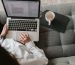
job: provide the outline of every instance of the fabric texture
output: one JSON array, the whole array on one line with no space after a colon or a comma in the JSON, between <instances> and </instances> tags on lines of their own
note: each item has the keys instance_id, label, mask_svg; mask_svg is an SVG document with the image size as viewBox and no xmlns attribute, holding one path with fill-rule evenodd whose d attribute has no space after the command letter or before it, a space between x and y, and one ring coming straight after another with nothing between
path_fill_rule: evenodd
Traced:
<instances>
[{"instance_id":1,"label":"fabric texture","mask_svg":"<svg viewBox=\"0 0 75 65\"><path fill-rule=\"evenodd\" d=\"M45 55L42 49L40 49L36 46L35 45L34 43L30 41L31 42L29 42L25 45L22 44L13 40L14 39L6 39L2 42L4 43L0 43L1 46L7 50L10 54L15 56L15 57L19 63L21 65L47 65L48 61L48 60ZM0 41L2 41L1 39Z\"/></svg>"},{"instance_id":2,"label":"fabric texture","mask_svg":"<svg viewBox=\"0 0 75 65\"><path fill-rule=\"evenodd\" d=\"M75 56L71 56L69 57L65 57L57 58L50 60L48 65L74 65L75 63Z\"/></svg>"}]
</instances>

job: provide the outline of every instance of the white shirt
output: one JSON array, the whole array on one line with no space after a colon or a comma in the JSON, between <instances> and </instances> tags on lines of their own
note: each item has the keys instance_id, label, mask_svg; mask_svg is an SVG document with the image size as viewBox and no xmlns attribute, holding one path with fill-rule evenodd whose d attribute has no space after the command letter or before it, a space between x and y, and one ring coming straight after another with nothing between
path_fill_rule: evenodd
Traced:
<instances>
[{"instance_id":1,"label":"white shirt","mask_svg":"<svg viewBox=\"0 0 75 65\"><path fill-rule=\"evenodd\" d=\"M27 43L24 45L18 42L13 40L14 39L5 39L2 43L2 38L0 41L0 45L6 49L9 53L14 55L17 59L20 65L47 65L48 61L48 60L45 55L42 49L40 49L36 46L35 46L34 42L31 41Z\"/></svg>"}]
</instances>

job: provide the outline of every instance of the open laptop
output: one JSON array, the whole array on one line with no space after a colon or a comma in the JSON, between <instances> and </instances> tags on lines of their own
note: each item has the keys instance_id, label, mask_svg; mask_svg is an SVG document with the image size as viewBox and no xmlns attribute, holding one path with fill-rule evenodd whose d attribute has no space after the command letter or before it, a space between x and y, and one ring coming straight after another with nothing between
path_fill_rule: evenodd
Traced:
<instances>
[{"instance_id":1,"label":"open laptop","mask_svg":"<svg viewBox=\"0 0 75 65\"><path fill-rule=\"evenodd\" d=\"M8 33L6 37L9 38L13 38L13 39L18 41L19 39L19 35L22 33L28 33L32 41L39 41L39 23L40 9L40 0L2 0L3 5L7 16L7 22L6 22L8 26L8 30L9 29Z\"/></svg>"}]
</instances>

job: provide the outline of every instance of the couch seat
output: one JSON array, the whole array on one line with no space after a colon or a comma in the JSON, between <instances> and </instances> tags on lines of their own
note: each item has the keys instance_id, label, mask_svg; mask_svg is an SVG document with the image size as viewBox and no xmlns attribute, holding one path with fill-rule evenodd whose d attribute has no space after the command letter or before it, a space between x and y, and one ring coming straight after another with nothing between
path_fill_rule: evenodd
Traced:
<instances>
[{"instance_id":1,"label":"couch seat","mask_svg":"<svg viewBox=\"0 0 75 65\"><path fill-rule=\"evenodd\" d=\"M50 60L49 59L49 64L47 65L75 65L75 56L71 56L69 57L65 57L57 58Z\"/></svg>"}]
</instances>

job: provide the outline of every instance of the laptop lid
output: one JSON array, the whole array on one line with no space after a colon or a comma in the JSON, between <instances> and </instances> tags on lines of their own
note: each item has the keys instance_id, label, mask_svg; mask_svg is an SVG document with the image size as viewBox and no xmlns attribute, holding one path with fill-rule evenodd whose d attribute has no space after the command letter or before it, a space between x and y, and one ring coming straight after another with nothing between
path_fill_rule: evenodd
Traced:
<instances>
[{"instance_id":1,"label":"laptop lid","mask_svg":"<svg viewBox=\"0 0 75 65\"><path fill-rule=\"evenodd\" d=\"M2 0L3 5L6 13L7 17L11 17L12 19L12 17L17 18L31 18L29 19L34 18L39 18L40 16L40 0Z\"/></svg>"}]
</instances>

